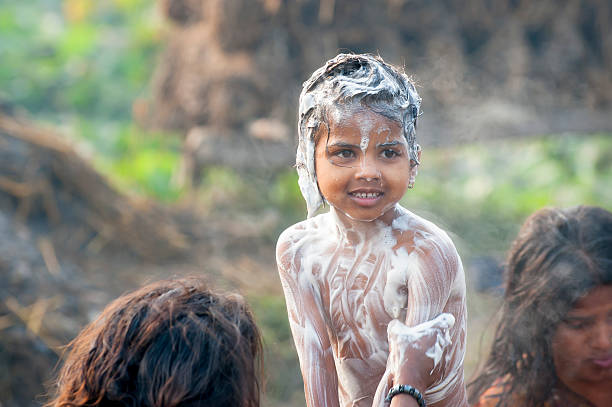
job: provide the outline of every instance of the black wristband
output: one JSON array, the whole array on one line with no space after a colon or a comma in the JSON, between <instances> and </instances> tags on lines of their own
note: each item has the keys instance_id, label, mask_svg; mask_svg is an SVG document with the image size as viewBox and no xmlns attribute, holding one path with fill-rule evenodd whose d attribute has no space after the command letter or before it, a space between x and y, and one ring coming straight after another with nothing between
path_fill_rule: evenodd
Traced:
<instances>
[{"instance_id":1,"label":"black wristband","mask_svg":"<svg viewBox=\"0 0 612 407\"><path fill-rule=\"evenodd\" d=\"M390 389L385 401L390 403L392 398L396 395L400 393L406 393L415 398L419 406L420 407L426 407L426 404L422 395L417 389L412 386L408 385L404 385L400 384L395 386Z\"/></svg>"}]
</instances>

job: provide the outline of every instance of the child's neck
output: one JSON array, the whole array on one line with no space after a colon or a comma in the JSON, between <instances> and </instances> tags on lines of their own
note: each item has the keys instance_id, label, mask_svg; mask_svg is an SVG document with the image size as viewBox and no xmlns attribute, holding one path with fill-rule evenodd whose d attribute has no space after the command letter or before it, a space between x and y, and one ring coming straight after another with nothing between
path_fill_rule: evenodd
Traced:
<instances>
[{"instance_id":1,"label":"child's neck","mask_svg":"<svg viewBox=\"0 0 612 407\"><path fill-rule=\"evenodd\" d=\"M332 206L330 209L330 215L336 224L341 235L350 242L361 241L372 237L380 233L383 228L391 226L393 220L400 215L400 209L396 206L380 217L374 220L370 221L357 220L338 210Z\"/></svg>"}]
</instances>

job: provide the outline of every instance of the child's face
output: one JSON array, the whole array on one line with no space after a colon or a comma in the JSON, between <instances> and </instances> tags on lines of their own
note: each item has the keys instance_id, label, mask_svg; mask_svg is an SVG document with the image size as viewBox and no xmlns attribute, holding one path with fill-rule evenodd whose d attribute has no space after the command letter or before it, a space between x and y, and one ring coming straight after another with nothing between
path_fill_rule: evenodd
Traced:
<instances>
[{"instance_id":1,"label":"child's face","mask_svg":"<svg viewBox=\"0 0 612 407\"><path fill-rule=\"evenodd\" d=\"M584 297L577 301L576 305L568 314L565 320L559 324L553 337L552 347L553 359L557 375L564 384L579 394L585 383L597 383L609 386L612 381L612 285L602 285L594 289Z\"/></svg>"},{"instance_id":2,"label":"child's face","mask_svg":"<svg viewBox=\"0 0 612 407\"><path fill-rule=\"evenodd\" d=\"M385 214L401 199L407 189L412 175L416 173L416 166L412 166L408 153L408 147L400 124L360 105L346 105L334 109L329 118L329 134L325 125L321 127L315 150L315 167L319 189L329 204L350 217L357 220L369 221L381 218Z\"/></svg>"}]
</instances>

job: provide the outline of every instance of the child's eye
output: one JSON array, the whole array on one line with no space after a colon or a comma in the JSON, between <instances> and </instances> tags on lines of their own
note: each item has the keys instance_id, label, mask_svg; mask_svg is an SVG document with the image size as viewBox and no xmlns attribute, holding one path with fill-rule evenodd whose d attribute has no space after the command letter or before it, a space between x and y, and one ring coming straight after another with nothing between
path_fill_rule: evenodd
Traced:
<instances>
[{"instance_id":1,"label":"child's eye","mask_svg":"<svg viewBox=\"0 0 612 407\"><path fill-rule=\"evenodd\" d=\"M338 150L334 155L340 158L345 159L354 158L355 156L354 152L350 150Z\"/></svg>"},{"instance_id":2,"label":"child's eye","mask_svg":"<svg viewBox=\"0 0 612 407\"><path fill-rule=\"evenodd\" d=\"M389 159L394 158L401 155L400 154L400 153L392 149L386 149L382 151L382 156L385 158Z\"/></svg>"},{"instance_id":3,"label":"child's eye","mask_svg":"<svg viewBox=\"0 0 612 407\"><path fill-rule=\"evenodd\" d=\"M328 149L328 157L330 161L334 164L338 165L343 166L349 165L354 162L356 158L356 154L353 150L345 148L341 148L336 150L330 151Z\"/></svg>"},{"instance_id":4,"label":"child's eye","mask_svg":"<svg viewBox=\"0 0 612 407\"><path fill-rule=\"evenodd\" d=\"M570 320L565 322L565 325L569 328L573 330L583 330L587 328L588 328L589 324L587 321L582 321Z\"/></svg>"}]
</instances>

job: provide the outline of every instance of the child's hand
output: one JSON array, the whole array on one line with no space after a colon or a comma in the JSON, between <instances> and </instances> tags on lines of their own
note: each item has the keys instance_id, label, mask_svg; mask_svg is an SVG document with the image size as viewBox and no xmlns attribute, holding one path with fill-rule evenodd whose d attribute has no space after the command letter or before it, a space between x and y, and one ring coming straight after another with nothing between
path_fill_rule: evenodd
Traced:
<instances>
[{"instance_id":1,"label":"child's hand","mask_svg":"<svg viewBox=\"0 0 612 407\"><path fill-rule=\"evenodd\" d=\"M410 328L398 320L391 321L388 326L389 355L387 361L387 368L377 390L375 400L383 400L391 386L398 384L405 384L412 385L423 393L432 384L435 378L431 374L440 361L444 350L451 343L449 330L455 324L455 319L452 314L444 313L431 320Z\"/></svg>"}]
</instances>

